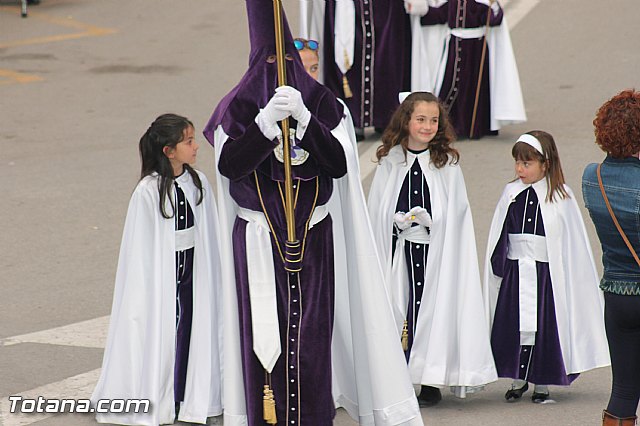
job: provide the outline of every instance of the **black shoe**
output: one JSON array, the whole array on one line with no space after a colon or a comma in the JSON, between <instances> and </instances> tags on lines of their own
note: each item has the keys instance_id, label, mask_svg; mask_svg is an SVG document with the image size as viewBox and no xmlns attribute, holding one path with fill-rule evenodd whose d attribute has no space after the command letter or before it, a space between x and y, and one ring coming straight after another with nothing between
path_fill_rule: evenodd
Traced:
<instances>
[{"instance_id":1,"label":"black shoe","mask_svg":"<svg viewBox=\"0 0 640 426\"><path fill-rule=\"evenodd\" d=\"M374 129L376 133L381 134L383 134L385 129L380 127L375 127Z\"/></svg>"},{"instance_id":2,"label":"black shoe","mask_svg":"<svg viewBox=\"0 0 640 426\"><path fill-rule=\"evenodd\" d=\"M36 5L40 4L41 0L27 0L27 4L32 5Z\"/></svg>"},{"instance_id":3,"label":"black shoe","mask_svg":"<svg viewBox=\"0 0 640 426\"><path fill-rule=\"evenodd\" d=\"M533 403L542 403L546 401L549 397L549 393L539 393L534 391L534 393L532 395L531 399Z\"/></svg>"},{"instance_id":4,"label":"black shoe","mask_svg":"<svg viewBox=\"0 0 640 426\"><path fill-rule=\"evenodd\" d=\"M434 387L430 386L422 386L421 391L418 397L419 407L426 407L433 406L440 402L442 398L441 392L439 388Z\"/></svg>"},{"instance_id":5,"label":"black shoe","mask_svg":"<svg viewBox=\"0 0 640 426\"><path fill-rule=\"evenodd\" d=\"M505 394L505 399L509 402L513 402L519 400L522 396L528 389L528 383L524 383L526 384L523 387L519 388L512 388L508 390Z\"/></svg>"},{"instance_id":6,"label":"black shoe","mask_svg":"<svg viewBox=\"0 0 640 426\"><path fill-rule=\"evenodd\" d=\"M358 142L363 141L365 138L365 133L364 128L355 128L356 140Z\"/></svg>"}]
</instances>

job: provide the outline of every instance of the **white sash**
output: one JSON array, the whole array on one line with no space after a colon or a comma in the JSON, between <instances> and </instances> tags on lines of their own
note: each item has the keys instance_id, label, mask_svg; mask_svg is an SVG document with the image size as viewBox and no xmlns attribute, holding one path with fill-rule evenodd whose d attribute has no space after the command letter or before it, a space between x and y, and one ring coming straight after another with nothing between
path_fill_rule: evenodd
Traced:
<instances>
[{"instance_id":1,"label":"white sash","mask_svg":"<svg viewBox=\"0 0 640 426\"><path fill-rule=\"evenodd\" d=\"M279 326L277 310L275 275L269 225L264 214L261 212L240 208L237 213L238 217L248 222L246 229L246 250L250 300L253 336L253 349L257 357L267 372L271 372L281 352ZM310 221L309 230L328 215L328 209L323 205L315 208Z\"/></svg>"},{"instance_id":2,"label":"white sash","mask_svg":"<svg viewBox=\"0 0 640 426\"><path fill-rule=\"evenodd\" d=\"M486 26L480 26L482 27L468 28L455 28L451 29L451 35L452 35L458 38L467 39L480 38L484 36L486 32Z\"/></svg>"},{"instance_id":3,"label":"white sash","mask_svg":"<svg viewBox=\"0 0 640 426\"><path fill-rule=\"evenodd\" d=\"M195 246L195 242L194 238L195 234L195 226L185 229L175 231L175 251L181 251L189 249Z\"/></svg>"},{"instance_id":4,"label":"white sash","mask_svg":"<svg viewBox=\"0 0 640 426\"><path fill-rule=\"evenodd\" d=\"M471 28L454 28L449 30L449 34L446 38L444 49L444 58L446 59L447 52L449 51L449 47L451 40L451 36L463 39L471 39L484 37L486 33L486 26ZM435 94L439 94L442 87L442 84L446 70L447 60L442 60L437 74L434 92Z\"/></svg>"},{"instance_id":5,"label":"white sash","mask_svg":"<svg viewBox=\"0 0 640 426\"><path fill-rule=\"evenodd\" d=\"M537 276L536 261L543 262L549 262L546 244L546 237L532 234L508 234L508 248L507 259L518 260L519 278L519 305L520 327L520 341L521 345L534 345L537 328Z\"/></svg>"},{"instance_id":6,"label":"white sash","mask_svg":"<svg viewBox=\"0 0 640 426\"><path fill-rule=\"evenodd\" d=\"M334 52L334 60L343 75L351 68L354 59L355 39L355 6L353 0L336 0L335 5Z\"/></svg>"}]
</instances>

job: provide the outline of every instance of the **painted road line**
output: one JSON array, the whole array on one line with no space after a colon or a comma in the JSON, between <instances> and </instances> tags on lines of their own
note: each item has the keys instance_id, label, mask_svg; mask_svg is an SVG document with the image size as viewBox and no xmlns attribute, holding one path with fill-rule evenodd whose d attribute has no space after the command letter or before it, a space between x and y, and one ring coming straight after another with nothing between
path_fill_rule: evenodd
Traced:
<instances>
[{"instance_id":1,"label":"painted road line","mask_svg":"<svg viewBox=\"0 0 640 426\"><path fill-rule=\"evenodd\" d=\"M17 83L29 83L43 80L43 78L35 75L26 74L13 71L5 69L0 69L0 85L3 85Z\"/></svg>"},{"instance_id":2,"label":"painted road line","mask_svg":"<svg viewBox=\"0 0 640 426\"><path fill-rule=\"evenodd\" d=\"M22 343L35 343L59 345L93 348L104 348L108 329L110 315L80 322L46 330L39 331L27 334L0 339L0 346L7 346Z\"/></svg>"},{"instance_id":3,"label":"painted road line","mask_svg":"<svg viewBox=\"0 0 640 426\"><path fill-rule=\"evenodd\" d=\"M67 18L62 18L38 12L29 12L30 19L37 19L55 25L80 31L79 32L32 38L2 42L0 44L0 48L6 48L27 45L47 43L80 38L100 36L116 33L116 29L99 27L91 25L75 20L71 17ZM19 8L14 8L3 6L0 9L0 13L8 12L19 13Z\"/></svg>"}]
</instances>

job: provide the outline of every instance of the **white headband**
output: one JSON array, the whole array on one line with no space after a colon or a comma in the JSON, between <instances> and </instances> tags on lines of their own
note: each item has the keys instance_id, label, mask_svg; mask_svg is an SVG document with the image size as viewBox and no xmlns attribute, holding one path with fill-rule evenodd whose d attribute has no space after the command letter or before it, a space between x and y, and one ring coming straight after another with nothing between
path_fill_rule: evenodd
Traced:
<instances>
[{"instance_id":1,"label":"white headband","mask_svg":"<svg viewBox=\"0 0 640 426\"><path fill-rule=\"evenodd\" d=\"M523 134L518 138L517 142L522 142L527 144L531 146L537 150L542 156L546 158L546 156L544 152L543 151L542 146L539 140L535 137L529 134Z\"/></svg>"}]
</instances>

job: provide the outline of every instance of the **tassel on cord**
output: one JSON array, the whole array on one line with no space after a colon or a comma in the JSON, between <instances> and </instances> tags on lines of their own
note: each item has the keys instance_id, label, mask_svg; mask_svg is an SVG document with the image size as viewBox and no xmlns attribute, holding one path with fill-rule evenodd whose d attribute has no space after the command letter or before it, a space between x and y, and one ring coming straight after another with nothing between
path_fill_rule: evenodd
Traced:
<instances>
[{"instance_id":1,"label":"tassel on cord","mask_svg":"<svg viewBox=\"0 0 640 426\"><path fill-rule=\"evenodd\" d=\"M403 351L407 352L408 348L408 322L409 321L405 320L403 326L401 337L401 342Z\"/></svg>"},{"instance_id":2,"label":"tassel on cord","mask_svg":"<svg viewBox=\"0 0 640 426\"><path fill-rule=\"evenodd\" d=\"M350 88L349 83L347 79L346 75L343 75L343 89L345 97L345 98L349 98L353 97L353 94Z\"/></svg>"},{"instance_id":3,"label":"tassel on cord","mask_svg":"<svg viewBox=\"0 0 640 426\"><path fill-rule=\"evenodd\" d=\"M346 99L353 97L353 93L352 92L347 78L346 73L344 74L343 75L343 87L344 95ZM347 69L350 69L348 54L347 55L346 49L344 53L345 59L345 64Z\"/></svg>"},{"instance_id":4,"label":"tassel on cord","mask_svg":"<svg viewBox=\"0 0 640 426\"><path fill-rule=\"evenodd\" d=\"M274 399L273 390L271 390L269 385L264 385L263 407L263 417L266 423L274 425L277 424L277 418Z\"/></svg>"}]
</instances>

